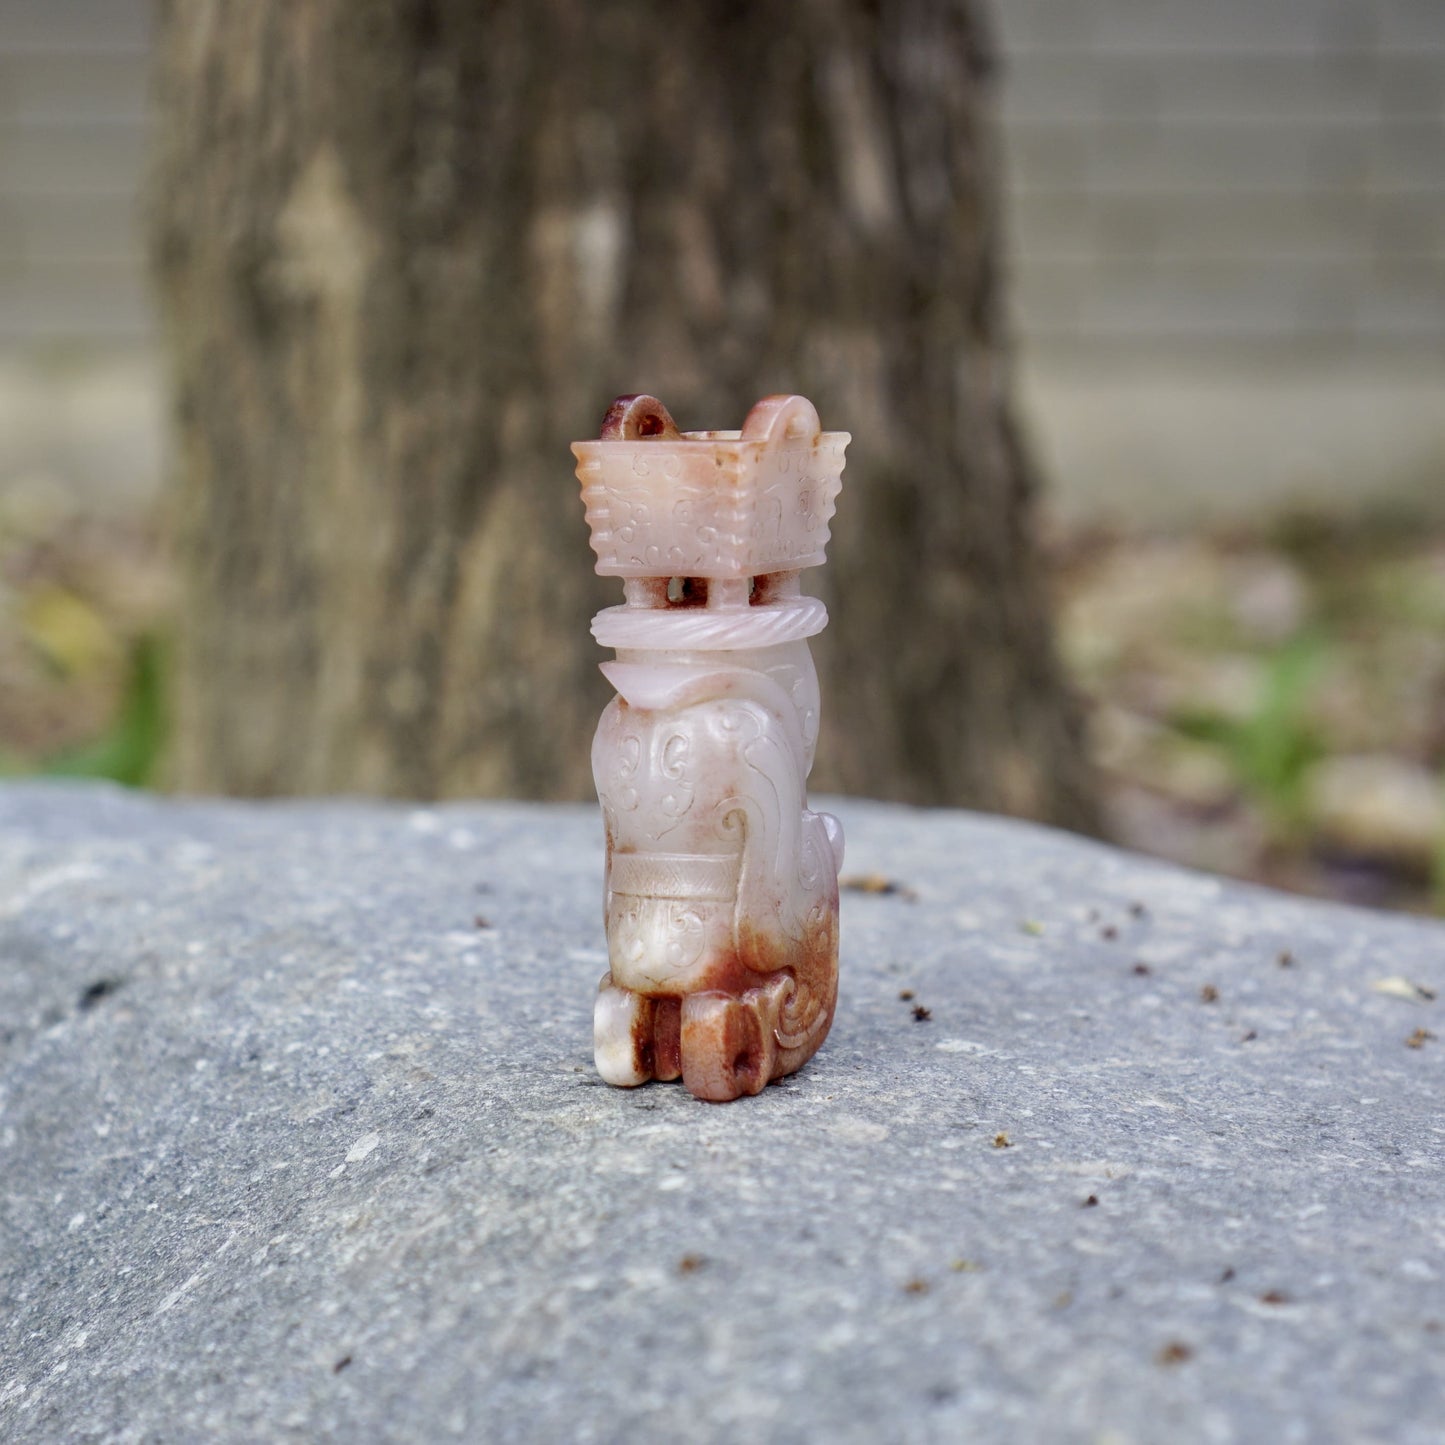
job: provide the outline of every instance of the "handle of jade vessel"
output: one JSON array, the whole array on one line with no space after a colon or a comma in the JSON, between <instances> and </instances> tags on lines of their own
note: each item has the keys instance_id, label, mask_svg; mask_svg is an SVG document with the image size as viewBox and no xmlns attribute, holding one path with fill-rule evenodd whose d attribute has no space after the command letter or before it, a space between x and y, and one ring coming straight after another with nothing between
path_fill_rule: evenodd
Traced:
<instances>
[{"instance_id":1,"label":"handle of jade vessel","mask_svg":"<svg viewBox=\"0 0 1445 1445\"><path fill-rule=\"evenodd\" d=\"M665 406L656 398L647 394L630 394L617 397L606 413L600 431L600 436L603 441L680 440L681 434Z\"/></svg>"},{"instance_id":2,"label":"handle of jade vessel","mask_svg":"<svg viewBox=\"0 0 1445 1445\"><path fill-rule=\"evenodd\" d=\"M777 394L762 399L753 406L744 423L741 435L744 440L772 442L813 440L821 433L821 423L816 409L808 399L799 395Z\"/></svg>"}]
</instances>

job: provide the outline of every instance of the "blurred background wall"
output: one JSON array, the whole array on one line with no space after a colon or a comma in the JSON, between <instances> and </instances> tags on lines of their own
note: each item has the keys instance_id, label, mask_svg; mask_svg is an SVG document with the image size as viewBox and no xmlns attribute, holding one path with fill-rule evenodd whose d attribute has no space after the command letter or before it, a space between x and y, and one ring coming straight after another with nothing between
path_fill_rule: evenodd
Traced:
<instances>
[{"instance_id":1,"label":"blurred background wall","mask_svg":"<svg viewBox=\"0 0 1445 1445\"><path fill-rule=\"evenodd\" d=\"M1003 0L995 10L1008 67L1003 93L1016 245L1014 302L1024 349L1023 379L1060 504L1075 516L1217 517L1304 501L1318 508L1439 482L1445 442L1445 7L1438 0Z\"/></svg>"},{"instance_id":2,"label":"blurred background wall","mask_svg":"<svg viewBox=\"0 0 1445 1445\"><path fill-rule=\"evenodd\" d=\"M162 412L151 348L153 329L144 272L139 203L146 141L149 20L147 0L0 0L0 484L12 487L41 476L79 488L99 503L124 507L157 485Z\"/></svg>"},{"instance_id":3,"label":"blurred background wall","mask_svg":"<svg viewBox=\"0 0 1445 1445\"><path fill-rule=\"evenodd\" d=\"M1434 490L1445 460L1445 11L1438 0L1002 0L993 8L1006 68L1003 91L1013 249L1013 298L1025 407L1060 513L1069 521L1173 522L1234 517L1300 503L1339 510ZM150 14L147 0L0 0L0 479L42 472L117 503L155 484L161 417L138 214L144 162Z\"/></svg>"}]
</instances>

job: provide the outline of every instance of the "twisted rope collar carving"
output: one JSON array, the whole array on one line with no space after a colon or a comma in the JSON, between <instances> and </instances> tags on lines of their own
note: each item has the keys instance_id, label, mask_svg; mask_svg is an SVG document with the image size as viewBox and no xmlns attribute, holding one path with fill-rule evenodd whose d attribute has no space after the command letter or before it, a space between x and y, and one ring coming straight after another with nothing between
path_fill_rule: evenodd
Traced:
<instances>
[{"instance_id":1,"label":"twisted rope collar carving","mask_svg":"<svg viewBox=\"0 0 1445 1445\"><path fill-rule=\"evenodd\" d=\"M669 610L620 606L608 608L596 614L591 625L592 635L601 646L624 649L713 651L750 649L804 640L823 631L828 622L826 606L818 598L802 596L763 605L731 610L700 608Z\"/></svg>"}]
</instances>

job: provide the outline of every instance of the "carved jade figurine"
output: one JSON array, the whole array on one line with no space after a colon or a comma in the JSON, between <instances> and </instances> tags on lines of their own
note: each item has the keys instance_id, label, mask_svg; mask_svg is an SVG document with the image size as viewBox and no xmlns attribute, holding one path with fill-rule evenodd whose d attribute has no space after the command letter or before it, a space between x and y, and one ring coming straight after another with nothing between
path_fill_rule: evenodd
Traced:
<instances>
[{"instance_id":1,"label":"carved jade figurine","mask_svg":"<svg viewBox=\"0 0 1445 1445\"><path fill-rule=\"evenodd\" d=\"M728 1101L799 1069L819 1047L831 1025L837 996L838 876L844 841L836 818L807 809L806 786L819 729L819 689L807 640L826 626L825 606L799 592L799 569L823 564L849 435L821 432L817 410L802 396L769 396L751 410L741 432L679 432L664 406L651 396L625 396L612 404L598 440L573 444L599 574L623 578L625 603L599 612L591 627L597 642L617 652L601 669L619 694L602 714L591 756L606 832L605 918L610 968L601 981L594 1017L596 1067L609 1083L622 1086L679 1078L702 1100Z\"/></svg>"}]
</instances>

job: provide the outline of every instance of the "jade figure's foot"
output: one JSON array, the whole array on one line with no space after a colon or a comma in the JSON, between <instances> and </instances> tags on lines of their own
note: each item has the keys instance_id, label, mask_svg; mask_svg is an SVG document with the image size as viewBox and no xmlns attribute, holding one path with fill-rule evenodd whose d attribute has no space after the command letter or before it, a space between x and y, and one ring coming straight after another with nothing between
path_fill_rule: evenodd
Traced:
<instances>
[{"instance_id":1,"label":"jade figure's foot","mask_svg":"<svg viewBox=\"0 0 1445 1445\"><path fill-rule=\"evenodd\" d=\"M699 1098L719 1103L762 1091L773 1077L777 1051L771 1018L765 1017L760 990L751 990L740 998L717 992L696 993L683 999L681 1014L681 1052L683 1080L690 1092Z\"/></svg>"},{"instance_id":2,"label":"jade figure's foot","mask_svg":"<svg viewBox=\"0 0 1445 1445\"><path fill-rule=\"evenodd\" d=\"M615 986L610 972L601 980L594 1010L594 1048L596 1067L606 1083L623 1087L633 1087L653 1079L653 1043L654 1003L649 997Z\"/></svg>"}]
</instances>

